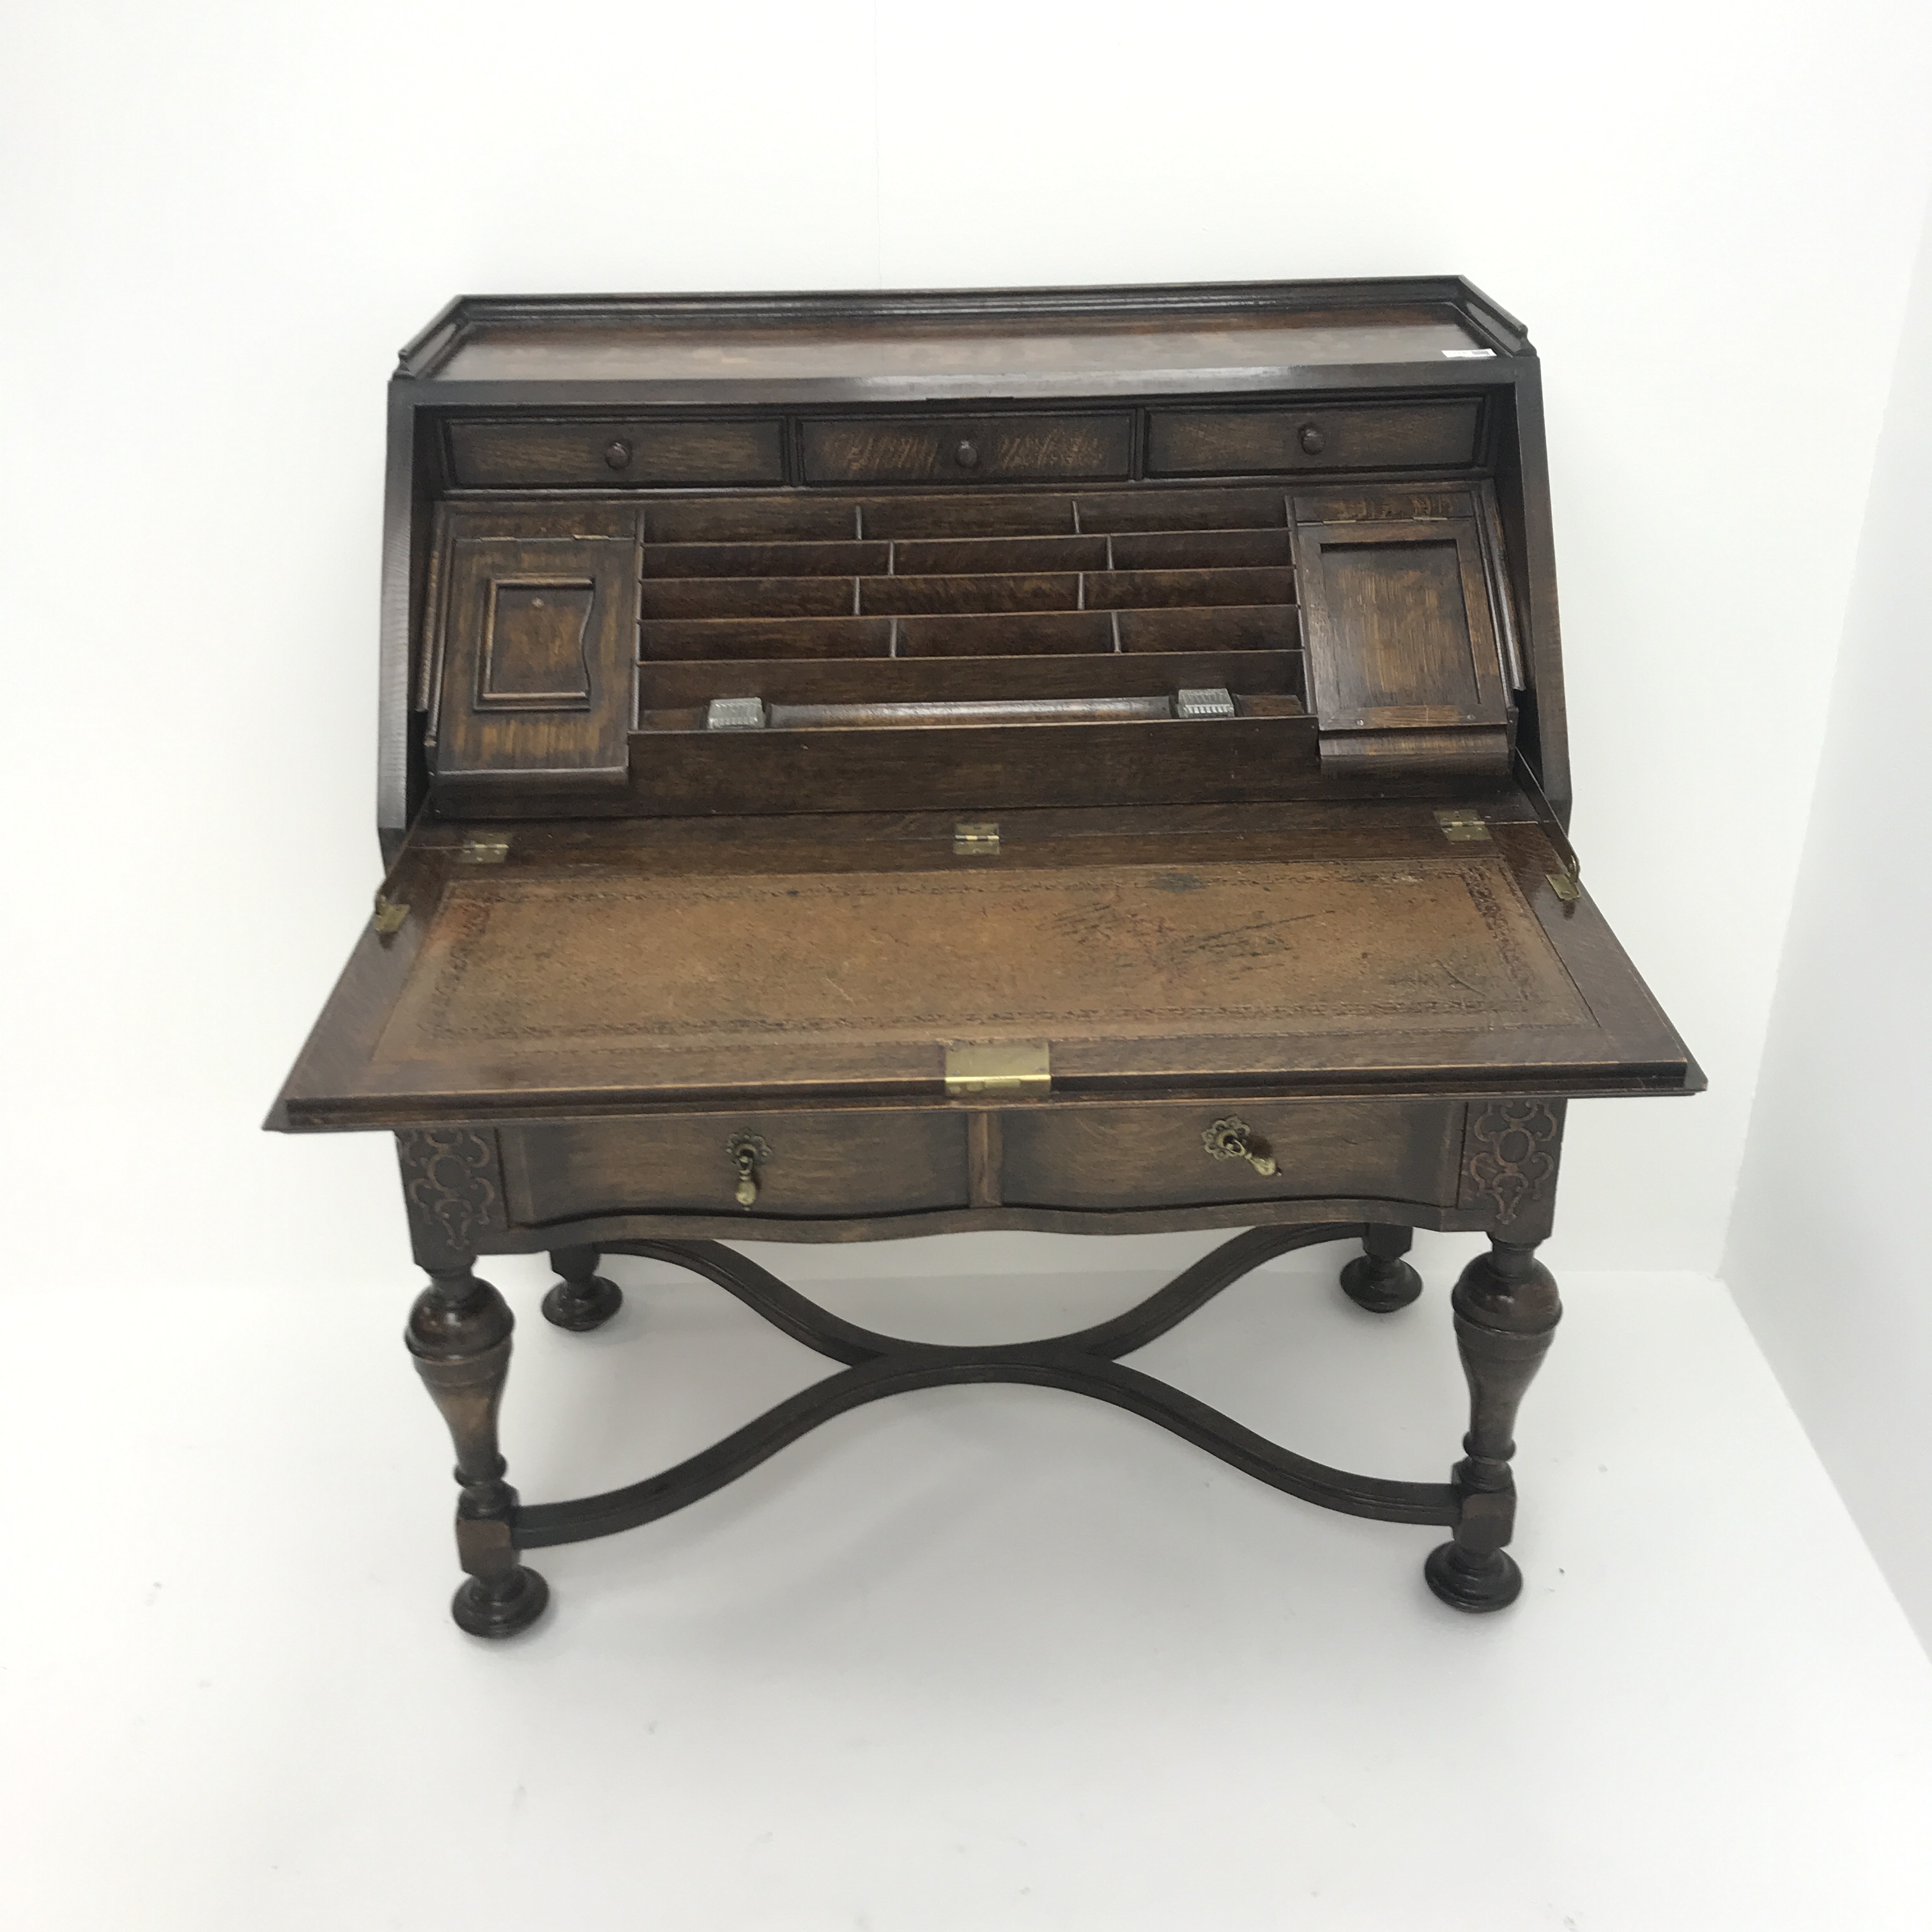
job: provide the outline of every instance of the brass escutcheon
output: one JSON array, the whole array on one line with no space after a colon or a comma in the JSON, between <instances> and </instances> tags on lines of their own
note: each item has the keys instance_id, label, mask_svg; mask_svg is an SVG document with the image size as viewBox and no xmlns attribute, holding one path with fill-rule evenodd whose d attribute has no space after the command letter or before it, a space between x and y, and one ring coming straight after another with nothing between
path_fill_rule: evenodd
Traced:
<instances>
[{"instance_id":1,"label":"brass escutcheon","mask_svg":"<svg viewBox=\"0 0 1932 1932\"><path fill-rule=\"evenodd\" d=\"M725 1146L737 1176L734 1196L740 1206L748 1209L754 1204L759 1192L757 1169L771 1160L771 1149L764 1138L743 1132L732 1136Z\"/></svg>"},{"instance_id":2,"label":"brass escutcheon","mask_svg":"<svg viewBox=\"0 0 1932 1932\"><path fill-rule=\"evenodd\" d=\"M1237 1158L1247 1161L1258 1174L1267 1178L1277 1174L1277 1164L1266 1149L1266 1143L1257 1138L1246 1124L1238 1117L1231 1116L1216 1121L1204 1131L1202 1141L1206 1150L1217 1160Z\"/></svg>"}]
</instances>

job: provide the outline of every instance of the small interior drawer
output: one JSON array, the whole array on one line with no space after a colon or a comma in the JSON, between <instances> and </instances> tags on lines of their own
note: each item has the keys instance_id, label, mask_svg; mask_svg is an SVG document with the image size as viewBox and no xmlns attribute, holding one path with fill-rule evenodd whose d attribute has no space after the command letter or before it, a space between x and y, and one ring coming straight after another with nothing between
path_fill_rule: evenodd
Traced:
<instances>
[{"instance_id":1,"label":"small interior drawer","mask_svg":"<svg viewBox=\"0 0 1932 1932\"><path fill-rule=\"evenodd\" d=\"M448 424L451 475L461 488L611 488L782 484L784 479L782 420L769 418L571 419L532 421L458 420Z\"/></svg>"},{"instance_id":2,"label":"small interior drawer","mask_svg":"<svg viewBox=\"0 0 1932 1932\"><path fill-rule=\"evenodd\" d=\"M802 426L803 476L808 483L845 484L1049 481L1063 479L1125 480L1132 472L1132 423L1129 415L1115 414L808 419Z\"/></svg>"},{"instance_id":3,"label":"small interior drawer","mask_svg":"<svg viewBox=\"0 0 1932 1932\"><path fill-rule=\"evenodd\" d=\"M1462 1103L1434 1101L1231 1101L1188 1106L1008 1109L1002 1120L1002 1198L1007 1204L1093 1209L1304 1198L1362 1198L1453 1204L1456 1197L1464 1111ZM1246 1160L1209 1150L1218 1125L1232 1120L1245 1128L1255 1150L1275 1162L1276 1173L1264 1176Z\"/></svg>"},{"instance_id":4,"label":"small interior drawer","mask_svg":"<svg viewBox=\"0 0 1932 1932\"><path fill-rule=\"evenodd\" d=\"M1176 476L1466 466L1478 460L1482 403L1474 397L1438 402L1400 404L1330 406L1314 402L1289 409L1154 410L1149 416L1148 475Z\"/></svg>"},{"instance_id":5,"label":"small interior drawer","mask_svg":"<svg viewBox=\"0 0 1932 1932\"><path fill-rule=\"evenodd\" d=\"M508 1208L513 1220L526 1226L596 1215L656 1212L728 1214L750 1221L892 1214L966 1204L965 1115L936 1109L929 1113L723 1114L502 1128L500 1132ZM756 1160L757 1196L749 1208L739 1203L733 1143L746 1136L764 1144Z\"/></svg>"}]
</instances>

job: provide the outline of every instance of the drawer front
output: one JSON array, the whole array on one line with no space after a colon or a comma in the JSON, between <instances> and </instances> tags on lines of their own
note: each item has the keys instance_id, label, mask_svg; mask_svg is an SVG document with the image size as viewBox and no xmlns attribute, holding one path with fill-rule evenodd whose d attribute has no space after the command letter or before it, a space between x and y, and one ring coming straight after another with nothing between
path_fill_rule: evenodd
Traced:
<instances>
[{"instance_id":1,"label":"drawer front","mask_svg":"<svg viewBox=\"0 0 1932 1932\"><path fill-rule=\"evenodd\" d=\"M457 486L469 488L599 488L783 484L784 478L782 421L769 419L684 419L642 422L617 418L538 422L458 421L448 426L452 475Z\"/></svg>"},{"instance_id":2,"label":"drawer front","mask_svg":"<svg viewBox=\"0 0 1932 1932\"><path fill-rule=\"evenodd\" d=\"M1132 424L1125 412L1112 415L850 418L806 421L802 428L804 478L808 483L848 484L1126 479L1132 472Z\"/></svg>"},{"instance_id":3,"label":"drawer front","mask_svg":"<svg viewBox=\"0 0 1932 1932\"><path fill-rule=\"evenodd\" d=\"M523 1226L597 1215L660 1212L728 1215L747 1220L838 1217L964 1205L966 1116L937 1110L930 1114L716 1115L500 1129L508 1213ZM758 1196L748 1209L735 1198L740 1177L729 1144L741 1136L756 1137L770 1150L757 1162Z\"/></svg>"},{"instance_id":4,"label":"drawer front","mask_svg":"<svg viewBox=\"0 0 1932 1932\"><path fill-rule=\"evenodd\" d=\"M1382 469L1453 468L1472 464L1478 454L1482 403L1474 398L1418 404L1331 406L1316 404L1292 409L1180 410L1156 410L1150 414L1147 472L1150 476L1196 476Z\"/></svg>"},{"instance_id":5,"label":"drawer front","mask_svg":"<svg viewBox=\"0 0 1932 1932\"><path fill-rule=\"evenodd\" d=\"M1008 1204L1089 1209L1324 1198L1393 1200L1451 1205L1456 1202L1465 1110L1461 1102L1232 1101L1188 1107L1010 1109L1002 1117L1003 1198ZM1246 1127L1251 1145L1275 1161L1277 1172L1265 1177L1240 1157L1215 1157L1204 1143L1217 1124L1233 1118Z\"/></svg>"}]
</instances>

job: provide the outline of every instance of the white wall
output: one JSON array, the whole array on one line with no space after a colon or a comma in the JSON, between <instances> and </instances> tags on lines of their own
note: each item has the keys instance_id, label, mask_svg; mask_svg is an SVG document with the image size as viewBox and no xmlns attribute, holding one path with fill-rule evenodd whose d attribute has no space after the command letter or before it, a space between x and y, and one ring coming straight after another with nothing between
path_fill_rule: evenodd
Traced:
<instances>
[{"instance_id":1,"label":"white wall","mask_svg":"<svg viewBox=\"0 0 1932 1932\"><path fill-rule=\"evenodd\" d=\"M770 287L1466 272L1526 318L1546 357L1579 800L1576 831L1589 882L1713 1078L1705 1100L1576 1108L1558 1266L1715 1266L1738 1162L1932 148L1932 15L1918 4L1644 5L1578 12L1441 7L562 4L112 5L16 9L8 112L4 326L11 887L14 1242L29 1287L59 1290L174 1250L210 1276L318 1284L403 1253L391 1154L380 1138L272 1142L255 1128L363 917L376 872L370 814L382 386L397 345L455 290Z\"/></svg>"},{"instance_id":2,"label":"white wall","mask_svg":"<svg viewBox=\"0 0 1932 1932\"><path fill-rule=\"evenodd\" d=\"M1854 1516L1929 1648L1932 1647L1932 1266L1925 1244L1925 1202L1932 1192L1932 869L1923 826L1932 708L1932 601L1928 601L1928 531L1932 529L1932 223L1928 223L1873 483L1816 790L1724 1265L1732 1289Z\"/></svg>"}]
</instances>

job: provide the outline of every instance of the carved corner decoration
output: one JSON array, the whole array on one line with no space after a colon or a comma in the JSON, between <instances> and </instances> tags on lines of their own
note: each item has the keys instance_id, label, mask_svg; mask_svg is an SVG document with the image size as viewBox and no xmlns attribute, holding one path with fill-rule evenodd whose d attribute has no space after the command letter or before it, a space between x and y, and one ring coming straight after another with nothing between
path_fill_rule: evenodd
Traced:
<instances>
[{"instance_id":1,"label":"carved corner decoration","mask_svg":"<svg viewBox=\"0 0 1932 1932\"><path fill-rule=\"evenodd\" d=\"M416 1259L426 1268L466 1264L475 1258L482 1236L502 1231L507 1225L497 1139L494 1131L454 1128L398 1131L396 1140Z\"/></svg>"},{"instance_id":2,"label":"carved corner decoration","mask_svg":"<svg viewBox=\"0 0 1932 1932\"><path fill-rule=\"evenodd\" d=\"M1515 1239L1538 1240L1546 1234L1552 1216L1565 1106L1562 1101L1520 1100L1472 1104L1468 1112L1458 1204L1466 1208L1486 1209L1492 1229Z\"/></svg>"}]
</instances>

